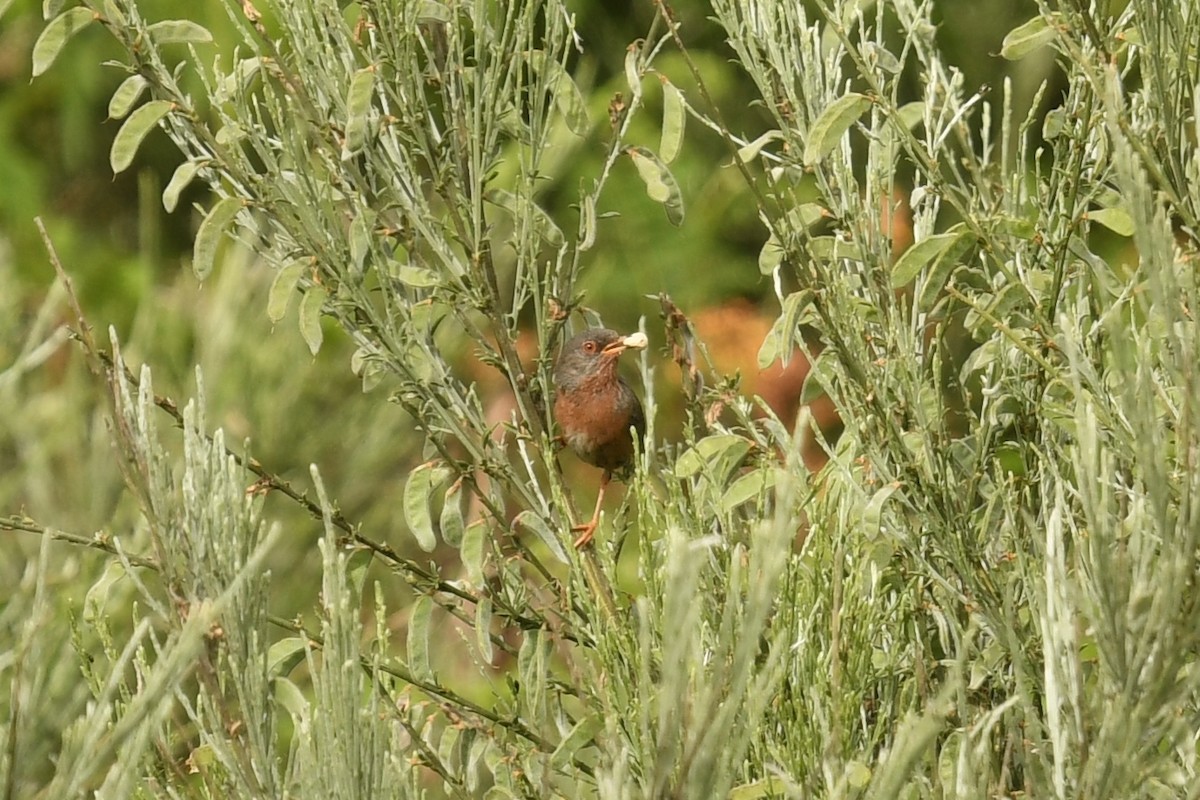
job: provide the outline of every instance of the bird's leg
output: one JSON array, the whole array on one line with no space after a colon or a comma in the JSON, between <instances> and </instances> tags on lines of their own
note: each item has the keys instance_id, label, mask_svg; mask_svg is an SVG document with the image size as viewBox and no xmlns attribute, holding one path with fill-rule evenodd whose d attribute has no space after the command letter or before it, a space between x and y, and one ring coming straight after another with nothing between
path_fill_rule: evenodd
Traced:
<instances>
[{"instance_id":1,"label":"bird's leg","mask_svg":"<svg viewBox=\"0 0 1200 800\"><path fill-rule=\"evenodd\" d=\"M575 549L582 549L590 543L598 526L602 504L606 488L611 478L611 473L606 469L603 474L594 512L589 522L571 527L573 532L578 530L579 534L574 543Z\"/></svg>"}]
</instances>

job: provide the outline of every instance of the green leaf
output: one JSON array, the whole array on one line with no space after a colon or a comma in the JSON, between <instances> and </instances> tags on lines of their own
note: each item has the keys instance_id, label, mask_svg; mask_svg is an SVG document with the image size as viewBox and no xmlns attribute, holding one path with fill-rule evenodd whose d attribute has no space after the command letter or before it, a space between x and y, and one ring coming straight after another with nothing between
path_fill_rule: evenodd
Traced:
<instances>
[{"instance_id":1,"label":"green leaf","mask_svg":"<svg viewBox=\"0 0 1200 800\"><path fill-rule=\"evenodd\" d=\"M771 130L761 135L751 142L739 148L737 155L738 159L744 163L752 160L757 157L764 146L773 141L785 138L780 130Z\"/></svg>"},{"instance_id":2,"label":"green leaf","mask_svg":"<svg viewBox=\"0 0 1200 800\"><path fill-rule=\"evenodd\" d=\"M410 287L420 289L436 287L439 283L437 274L430 269L411 264L393 265L394 273L398 280Z\"/></svg>"},{"instance_id":3,"label":"green leaf","mask_svg":"<svg viewBox=\"0 0 1200 800\"><path fill-rule=\"evenodd\" d=\"M906 130L910 130L914 128L923 121L925 112L927 107L925 103L921 101L913 101L902 106L898 109L897 116L901 124Z\"/></svg>"},{"instance_id":4,"label":"green leaf","mask_svg":"<svg viewBox=\"0 0 1200 800\"><path fill-rule=\"evenodd\" d=\"M941 295L948 280L958 266L963 255L976 241L975 236L959 222L946 233L955 237L949 246L933 258L925 278L921 283L916 305L919 311L928 311L934 307Z\"/></svg>"},{"instance_id":5,"label":"green leaf","mask_svg":"<svg viewBox=\"0 0 1200 800\"><path fill-rule=\"evenodd\" d=\"M518 674L521 685L520 698L526 705L528 715L537 725L546 707L547 684L547 641L541 630L525 630L524 639L518 653Z\"/></svg>"},{"instance_id":6,"label":"green leaf","mask_svg":"<svg viewBox=\"0 0 1200 800\"><path fill-rule=\"evenodd\" d=\"M821 365L822 359L818 356L812 363L803 383L799 400L801 405L808 405L826 394L825 385L826 376L822 374Z\"/></svg>"},{"instance_id":7,"label":"green leaf","mask_svg":"<svg viewBox=\"0 0 1200 800\"><path fill-rule=\"evenodd\" d=\"M1057 107L1048 111L1043 122L1042 135L1045 140L1052 140L1058 138L1063 132L1067 119L1066 110L1061 107Z\"/></svg>"},{"instance_id":8,"label":"green leaf","mask_svg":"<svg viewBox=\"0 0 1200 800\"><path fill-rule=\"evenodd\" d=\"M702 439L682 454L676 462L674 473L677 478L686 478L694 476L704 471L718 483L723 485L730 472L738 466L749 452L752 446L751 442L743 437L733 434L715 434Z\"/></svg>"},{"instance_id":9,"label":"green leaf","mask_svg":"<svg viewBox=\"0 0 1200 800\"><path fill-rule=\"evenodd\" d=\"M492 203L505 209L512 216L515 225L519 225L521 220L528 220L542 239L554 247L560 247L566 241L561 229L543 208L531 199L524 196L519 196L502 189L490 189L485 194L485 199Z\"/></svg>"},{"instance_id":10,"label":"green leaf","mask_svg":"<svg viewBox=\"0 0 1200 800\"><path fill-rule=\"evenodd\" d=\"M1000 53L1002 57L1008 60L1019 60L1054 39L1056 32L1052 25L1057 23L1058 14L1051 14L1049 18L1037 16L1009 32L1004 38Z\"/></svg>"},{"instance_id":11,"label":"green leaf","mask_svg":"<svg viewBox=\"0 0 1200 800\"><path fill-rule=\"evenodd\" d=\"M881 529L882 508L886 502L902 485L898 482L892 482L876 491L864 511L863 522L866 533L871 536L877 535Z\"/></svg>"},{"instance_id":12,"label":"green leaf","mask_svg":"<svg viewBox=\"0 0 1200 800\"><path fill-rule=\"evenodd\" d=\"M669 169L653 152L646 148L636 146L627 148L625 152L631 157L638 171L639 176L646 186L648 197L664 205L668 219L673 225L680 226L684 218L684 209L680 189Z\"/></svg>"},{"instance_id":13,"label":"green leaf","mask_svg":"<svg viewBox=\"0 0 1200 800\"><path fill-rule=\"evenodd\" d=\"M775 472L771 469L756 469L737 478L724 493L721 500L721 507L727 514L742 504L760 497L763 491L772 488L775 482Z\"/></svg>"},{"instance_id":14,"label":"green leaf","mask_svg":"<svg viewBox=\"0 0 1200 800\"><path fill-rule=\"evenodd\" d=\"M190 160L182 163L177 167L162 194L163 207L168 213L172 213L177 207L180 194L189 185L205 162Z\"/></svg>"},{"instance_id":15,"label":"green leaf","mask_svg":"<svg viewBox=\"0 0 1200 800\"><path fill-rule=\"evenodd\" d=\"M577 135L582 137L587 135L590 129L590 124L586 104L580 91L574 80L558 62L552 59L547 59L542 51L534 50L529 53L529 63L534 70L542 74L546 85L553 97L557 108L563 116L568 128Z\"/></svg>"},{"instance_id":16,"label":"green leaf","mask_svg":"<svg viewBox=\"0 0 1200 800\"><path fill-rule=\"evenodd\" d=\"M349 271L356 281L361 279L363 274L365 261L370 251L373 238L373 232L376 216L374 212L368 208L356 215L351 223L349 231L349 248L350 252Z\"/></svg>"},{"instance_id":17,"label":"green leaf","mask_svg":"<svg viewBox=\"0 0 1200 800\"><path fill-rule=\"evenodd\" d=\"M42 16L43 20L48 20L60 13L66 0L43 0L42 7Z\"/></svg>"},{"instance_id":18,"label":"green leaf","mask_svg":"<svg viewBox=\"0 0 1200 800\"><path fill-rule=\"evenodd\" d=\"M581 252L589 249L594 245L596 236L596 217L595 200L592 195L584 194L581 200L579 242L576 248Z\"/></svg>"},{"instance_id":19,"label":"green leaf","mask_svg":"<svg viewBox=\"0 0 1200 800\"><path fill-rule=\"evenodd\" d=\"M341 153L342 160L348 160L361 150L365 142L374 90L376 71L373 66L358 70L352 78L346 101L347 117L345 128L345 136Z\"/></svg>"},{"instance_id":20,"label":"green leaf","mask_svg":"<svg viewBox=\"0 0 1200 800\"><path fill-rule=\"evenodd\" d=\"M214 265L217 251L227 228L242 208L241 198L227 197L217 202L208 213L198 230L194 244L193 271L199 281L204 281L210 275Z\"/></svg>"},{"instance_id":21,"label":"green leaf","mask_svg":"<svg viewBox=\"0 0 1200 800\"><path fill-rule=\"evenodd\" d=\"M109 102L108 114L111 119L120 119L126 116L148 85L148 81L140 74L129 75L118 87Z\"/></svg>"},{"instance_id":22,"label":"green leaf","mask_svg":"<svg viewBox=\"0 0 1200 800\"><path fill-rule=\"evenodd\" d=\"M431 0L422 0L417 4L416 18L417 22L423 24L437 23L446 24L450 23L453 18L450 10L445 4Z\"/></svg>"},{"instance_id":23,"label":"green leaf","mask_svg":"<svg viewBox=\"0 0 1200 800\"><path fill-rule=\"evenodd\" d=\"M595 736L603 727L603 719L597 714L589 714L576 723L551 754L550 761L552 767L559 768L566 766L572 759L575 753L581 748L591 743Z\"/></svg>"},{"instance_id":24,"label":"green leaf","mask_svg":"<svg viewBox=\"0 0 1200 800\"><path fill-rule=\"evenodd\" d=\"M310 353L314 356L318 353L323 341L323 332L320 319L322 309L327 298L327 293L324 287L319 284L314 284L307 289L301 301L299 312L299 326L302 337L310 349Z\"/></svg>"},{"instance_id":25,"label":"green leaf","mask_svg":"<svg viewBox=\"0 0 1200 800\"><path fill-rule=\"evenodd\" d=\"M997 466L1003 471L1016 476L1025 476L1028 471L1021 446L1015 442L1002 442L995 448L995 458Z\"/></svg>"},{"instance_id":26,"label":"green leaf","mask_svg":"<svg viewBox=\"0 0 1200 800\"><path fill-rule=\"evenodd\" d=\"M663 163L670 164L678 155L682 146L686 122L686 105L681 90L663 76L659 76L663 87L663 125L659 153Z\"/></svg>"},{"instance_id":27,"label":"green leaf","mask_svg":"<svg viewBox=\"0 0 1200 800\"><path fill-rule=\"evenodd\" d=\"M174 106L168 101L156 100L149 102L135 110L125 121L114 139L110 153L110 163L114 173L120 173L131 164L139 147L148 134Z\"/></svg>"},{"instance_id":28,"label":"green leaf","mask_svg":"<svg viewBox=\"0 0 1200 800\"><path fill-rule=\"evenodd\" d=\"M284 677L275 677L271 682L276 704L286 710L294 722L298 725L309 716L309 704L303 693L295 683Z\"/></svg>"},{"instance_id":29,"label":"green leaf","mask_svg":"<svg viewBox=\"0 0 1200 800\"><path fill-rule=\"evenodd\" d=\"M786 251L772 232L759 252L758 263L761 275L771 275L777 267L781 264Z\"/></svg>"},{"instance_id":30,"label":"green leaf","mask_svg":"<svg viewBox=\"0 0 1200 800\"><path fill-rule=\"evenodd\" d=\"M7 11L13 1L14 0L0 0L0 18Z\"/></svg>"},{"instance_id":31,"label":"green leaf","mask_svg":"<svg viewBox=\"0 0 1200 800\"><path fill-rule=\"evenodd\" d=\"M787 296L784 300L781 316L776 320L760 348L758 355L758 365L760 369L765 369L782 356L792 352L796 334L801 323L810 316L808 313L813 297L812 289L802 289Z\"/></svg>"},{"instance_id":32,"label":"green leaf","mask_svg":"<svg viewBox=\"0 0 1200 800\"><path fill-rule=\"evenodd\" d=\"M71 38L95 19L95 14L87 7L74 7L60 14L49 23L39 36L34 45L32 53L32 76L36 77L42 74L52 65L67 42ZM55 7L48 4L45 8L48 12Z\"/></svg>"},{"instance_id":33,"label":"green leaf","mask_svg":"<svg viewBox=\"0 0 1200 800\"><path fill-rule=\"evenodd\" d=\"M476 643L482 660L490 665L494 659L494 651L491 638L492 604L490 597L483 596L476 605L475 624Z\"/></svg>"},{"instance_id":34,"label":"green leaf","mask_svg":"<svg viewBox=\"0 0 1200 800\"><path fill-rule=\"evenodd\" d=\"M106 608L112 588L127 575L124 565L116 561L110 561L106 567L103 576L89 588L86 594L83 606L82 619L91 625L95 625L97 621L105 619L107 614Z\"/></svg>"},{"instance_id":35,"label":"green leaf","mask_svg":"<svg viewBox=\"0 0 1200 800\"><path fill-rule=\"evenodd\" d=\"M871 105L870 99L862 94L852 92L835 101L821 113L809 131L802 161L809 165L817 163L835 148L843 136Z\"/></svg>"},{"instance_id":36,"label":"green leaf","mask_svg":"<svg viewBox=\"0 0 1200 800\"><path fill-rule=\"evenodd\" d=\"M422 595L414 602L409 615L409 624L407 640L407 659L409 668L415 678L426 683L431 683L435 681L429 658L429 633L433 607L433 602L429 596Z\"/></svg>"},{"instance_id":37,"label":"green leaf","mask_svg":"<svg viewBox=\"0 0 1200 800\"><path fill-rule=\"evenodd\" d=\"M288 637L272 644L268 651L268 674L273 678L286 676L306 658L306 640L301 637Z\"/></svg>"},{"instance_id":38,"label":"green leaf","mask_svg":"<svg viewBox=\"0 0 1200 800\"><path fill-rule=\"evenodd\" d=\"M466 527L460 551L460 556L470 584L477 586L483 585L484 575L483 571L486 557L486 539L488 532L488 527L484 520L477 520Z\"/></svg>"},{"instance_id":39,"label":"green leaf","mask_svg":"<svg viewBox=\"0 0 1200 800\"><path fill-rule=\"evenodd\" d=\"M785 781L778 777L772 776L767 778L732 788L729 793L728 800L762 800L762 798L781 798L789 796L788 787Z\"/></svg>"},{"instance_id":40,"label":"green leaf","mask_svg":"<svg viewBox=\"0 0 1200 800\"><path fill-rule=\"evenodd\" d=\"M302 274L309 265L309 259L296 259L281 267L276 273L269 291L267 307L267 314L272 323L278 323L286 313L291 297Z\"/></svg>"},{"instance_id":41,"label":"green leaf","mask_svg":"<svg viewBox=\"0 0 1200 800\"><path fill-rule=\"evenodd\" d=\"M211 33L204 27L190 20L179 19L177 20L165 20L149 25L146 30L153 42L159 45L175 43L204 44L212 42L213 38Z\"/></svg>"},{"instance_id":42,"label":"green leaf","mask_svg":"<svg viewBox=\"0 0 1200 800\"><path fill-rule=\"evenodd\" d=\"M446 492L440 517L439 525L443 540L452 547L459 548L462 544L465 531L464 517L467 494L462 491L463 481L459 479L453 483Z\"/></svg>"},{"instance_id":43,"label":"green leaf","mask_svg":"<svg viewBox=\"0 0 1200 800\"><path fill-rule=\"evenodd\" d=\"M557 559L564 563L568 563L568 558L558 539L539 515L528 510L520 513L514 520L516 524L535 534L548 548Z\"/></svg>"},{"instance_id":44,"label":"green leaf","mask_svg":"<svg viewBox=\"0 0 1200 800\"><path fill-rule=\"evenodd\" d=\"M403 512L407 524L422 550L430 552L436 548L436 539L433 527L431 505L432 493L451 475L451 470L446 466L437 462L428 462L417 467L410 473L403 492Z\"/></svg>"},{"instance_id":45,"label":"green leaf","mask_svg":"<svg viewBox=\"0 0 1200 800\"><path fill-rule=\"evenodd\" d=\"M374 561L374 551L366 547L354 547L346 557L345 566L346 581L352 592L352 596L356 602L362 595L368 569Z\"/></svg>"},{"instance_id":46,"label":"green leaf","mask_svg":"<svg viewBox=\"0 0 1200 800\"><path fill-rule=\"evenodd\" d=\"M624 62L624 70L626 79L630 92L632 100L636 101L642 95L641 79L642 75L641 68L641 46L635 41L627 47L627 52Z\"/></svg>"},{"instance_id":47,"label":"green leaf","mask_svg":"<svg viewBox=\"0 0 1200 800\"><path fill-rule=\"evenodd\" d=\"M1134 233L1134 223L1128 212L1118 207L1112 207L1087 212L1086 218L1091 221L1096 222L1123 237L1131 237Z\"/></svg>"},{"instance_id":48,"label":"green leaf","mask_svg":"<svg viewBox=\"0 0 1200 800\"><path fill-rule=\"evenodd\" d=\"M893 288L899 289L911 283L924 267L951 247L963 235L963 231L940 234L926 237L909 248L897 261L893 268L891 284Z\"/></svg>"}]
</instances>

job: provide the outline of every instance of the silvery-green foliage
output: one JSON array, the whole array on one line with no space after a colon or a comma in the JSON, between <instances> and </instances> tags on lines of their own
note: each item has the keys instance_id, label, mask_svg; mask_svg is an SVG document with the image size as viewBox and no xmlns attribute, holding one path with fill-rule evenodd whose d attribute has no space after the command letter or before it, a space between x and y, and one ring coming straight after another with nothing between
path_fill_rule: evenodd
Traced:
<instances>
[{"instance_id":1,"label":"silvery-green foliage","mask_svg":"<svg viewBox=\"0 0 1200 800\"><path fill-rule=\"evenodd\" d=\"M364 391L385 387L425 434L424 456L393 503L418 548L457 547L464 577L449 577L344 519L312 469L317 501L293 497L321 518L323 585L312 588L316 621L268 618L261 555L274 542L219 431L210 437L198 402L182 414L182 456L166 454L147 371L134 385L118 358L109 373L120 462L153 544L152 560L108 550L139 596L132 633L118 640L103 613L95 616L100 655L84 672L95 701L65 736L54 795L417 797L429 787L453 797L1197 797L1196 645L1198 389L1197 161L1200 31L1190 5L1159 1L1047 4L1005 38L1000 56L1058 63L1065 87L1057 97L1018 80L975 91L940 49L933 3L714 1L712 13L774 127L747 139L711 101L678 19L666 4L624 60L627 93L572 219L553 212L538 190L559 154L598 125L570 71L577 39L570 7L558 2L297 2L228 4L239 47L216 51L208 31L186 20L147 21L132 0L107 0L65 10L51 1L33 62L40 74L82 26L100 23L123 45L130 74L109 107L123 122L110 154L115 171L130 167L144 138L161 125L186 159L163 193L169 209L189 182L202 179L216 193L197 230L192 269L207 281L231 230L275 271L265 313L278 323L294 312L300 338L317 353L330 320L351 338ZM624 511L639 522L583 555L569 548L570 506L553 462L544 360L526 369L514 348L519 318L532 319L542 353L555 341L586 251L598 243L597 201L618 158L626 156L671 223L686 225L682 191L671 171L688 119L722 136L767 232L758 263L782 308L759 362L805 348L814 364L803 397L833 397L847 427L822 474L810 477L793 454L799 441L717 386L691 399L729 405L733 423L690 416L681 446L641 452ZM659 152L624 141L657 55L673 46L695 70L696 94L669 84ZM515 409L498 428L445 353L468 345L507 379ZM393 629L381 581L404 582L416 598ZM485 676L486 701L447 663L450 652ZM908 207L914 243L902 252L896 242ZM622 547L638 540L637 568L621 568Z\"/></svg>"}]
</instances>

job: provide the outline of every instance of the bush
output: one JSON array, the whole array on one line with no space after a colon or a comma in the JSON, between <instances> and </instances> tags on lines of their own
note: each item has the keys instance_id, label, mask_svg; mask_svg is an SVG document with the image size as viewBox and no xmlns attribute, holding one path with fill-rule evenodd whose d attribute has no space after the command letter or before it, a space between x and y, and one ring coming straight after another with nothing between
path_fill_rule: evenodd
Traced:
<instances>
[{"instance_id":1,"label":"bush","mask_svg":"<svg viewBox=\"0 0 1200 800\"><path fill-rule=\"evenodd\" d=\"M929 3L806 5L715 0L712 13L773 127L755 138L738 135L688 46L692 32L664 2L624 60L627 84L600 119L571 74L579 41L570 8L558 1L230 4L237 46L218 46L198 22L144 19L134 0L91 2L54 13L33 52L41 73L78 29L101 25L124 50L128 75L109 108L124 121L111 149L113 170L127 169L146 135L162 127L186 158L162 194L169 209L193 180L215 192L194 239L193 273L208 284L217 264L250 294L269 268L266 315L278 324L291 312L312 355L345 337L362 391L403 408L419 435L400 497L379 493L369 526L342 511L314 465L307 494L207 424L202 380L182 412L111 344L96 342L76 301L77 338L110 400L108 415L131 512L95 538L60 531L20 513L0 527L42 534L42 546L3 615L14 644L0 665L10 690L1 759L10 791L55 796L530 796L669 797L1196 796L1197 788L1196 552L1197 354L1197 36L1186 7L1158 0L1092 9L1047 4L1006 37L1000 55L1012 61L1055 54L1063 88L1018 101L1010 83L972 93L942 52ZM552 355L565 330L599 321L578 292L586 253L605 240L601 196L627 160L670 223L687 226L685 195L671 168L690 124L718 134L768 234L758 262L781 307L758 361L808 357L805 403L828 394L846 425L819 474L803 468L806 416L793 434L709 366L685 311L661 297L665 349L683 370L687 404L682 441L658 444L653 357L639 364L651 433L618 512L614 503L593 549L573 550L569 529L581 516L559 465L549 404ZM309 619L276 613L283 532L262 495L280 496L320 521L320 592L308 592ZM52 538L104 553L68 619L48 595ZM601 142L603 157L578 188L556 181L581 143ZM660 136L654 146L630 140L631 125L649 114L644 85L662 91ZM490 409L474 359L501 379L509 405ZM230 232L256 257L249 265L223 253ZM656 70L666 52L689 70L687 81ZM910 209L914 244L902 249L896 224ZM255 383L256 402L283 401L274 385ZM1 379L38 360L27 352Z\"/></svg>"}]
</instances>

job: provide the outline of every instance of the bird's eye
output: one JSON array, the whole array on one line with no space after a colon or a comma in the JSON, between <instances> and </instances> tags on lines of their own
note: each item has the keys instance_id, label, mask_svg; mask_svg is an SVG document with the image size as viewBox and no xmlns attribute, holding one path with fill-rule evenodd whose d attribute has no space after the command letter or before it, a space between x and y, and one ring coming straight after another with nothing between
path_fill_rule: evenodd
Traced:
<instances>
[{"instance_id":1,"label":"bird's eye","mask_svg":"<svg viewBox=\"0 0 1200 800\"><path fill-rule=\"evenodd\" d=\"M583 346L585 351L590 353L595 352L596 347L596 343L593 341L586 341Z\"/></svg>"}]
</instances>

